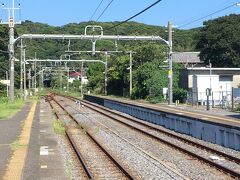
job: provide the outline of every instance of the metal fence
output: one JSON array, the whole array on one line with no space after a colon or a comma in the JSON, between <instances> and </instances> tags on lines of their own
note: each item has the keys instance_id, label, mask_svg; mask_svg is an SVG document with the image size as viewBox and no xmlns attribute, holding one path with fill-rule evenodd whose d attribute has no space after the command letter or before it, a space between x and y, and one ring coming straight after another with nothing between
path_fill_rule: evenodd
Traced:
<instances>
[{"instance_id":1,"label":"metal fence","mask_svg":"<svg viewBox=\"0 0 240 180\"><path fill-rule=\"evenodd\" d=\"M212 93L209 98L209 102L210 106L215 107L220 107L220 108L233 110L239 107L240 107L240 88L232 88L232 90L230 91L212 91ZM192 105L193 106L200 106L198 105L206 106L207 104L207 96L206 92L198 92L198 90L196 89L191 89L188 93L187 99L187 103Z\"/></svg>"}]
</instances>

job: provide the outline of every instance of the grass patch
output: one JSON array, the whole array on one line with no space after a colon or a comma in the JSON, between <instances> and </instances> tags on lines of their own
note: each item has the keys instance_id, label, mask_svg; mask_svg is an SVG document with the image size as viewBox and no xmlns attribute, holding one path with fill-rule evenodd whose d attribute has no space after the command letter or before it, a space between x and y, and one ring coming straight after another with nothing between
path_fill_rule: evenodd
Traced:
<instances>
[{"instance_id":1,"label":"grass patch","mask_svg":"<svg viewBox=\"0 0 240 180\"><path fill-rule=\"evenodd\" d=\"M19 143L19 140L17 140L12 143L10 145L11 150L15 151L16 150L20 148L21 147L25 146L27 145L23 145Z\"/></svg>"},{"instance_id":2,"label":"grass patch","mask_svg":"<svg viewBox=\"0 0 240 180\"><path fill-rule=\"evenodd\" d=\"M63 123L59 121L55 120L53 123L53 128L55 133L60 135L64 135L65 131L65 128Z\"/></svg>"},{"instance_id":3,"label":"grass patch","mask_svg":"<svg viewBox=\"0 0 240 180\"><path fill-rule=\"evenodd\" d=\"M0 120L1 120L5 119L10 118L20 110L24 106L25 102L23 100L17 99L13 102L3 101L0 100L0 107L1 111L0 116Z\"/></svg>"}]
</instances>

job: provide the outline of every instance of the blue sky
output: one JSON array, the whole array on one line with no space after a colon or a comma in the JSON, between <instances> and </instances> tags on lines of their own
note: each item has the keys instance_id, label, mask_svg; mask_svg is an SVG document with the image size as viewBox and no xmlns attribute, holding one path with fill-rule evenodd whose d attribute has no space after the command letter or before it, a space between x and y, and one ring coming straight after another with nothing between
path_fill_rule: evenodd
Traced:
<instances>
[{"instance_id":1,"label":"blue sky","mask_svg":"<svg viewBox=\"0 0 240 180\"><path fill-rule=\"evenodd\" d=\"M166 26L168 21L172 21L174 25L183 29L187 29L202 26L203 21L206 20L233 13L240 14L240 6L234 6L214 15L194 23L192 23L187 26L181 26L187 23L210 14L240 1L234 0L203 0L199 1L195 0L163 0L154 7L133 20L135 21L153 25ZM101 0L30 0L19 0L14 3L21 3L21 20L30 20L36 22L48 23L49 25L60 26L70 23L77 23L89 20L97 6ZM114 0L113 2L106 12L100 19L99 21L121 21L126 19L140 11L157 0ZM99 15L106 6L111 0L104 0L103 3L93 20L96 20ZM0 2L4 2L6 7L10 6L13 0L0 0ZM1 16L4 18L5 13L1 12Z\"/></svg>"}]
</instances>

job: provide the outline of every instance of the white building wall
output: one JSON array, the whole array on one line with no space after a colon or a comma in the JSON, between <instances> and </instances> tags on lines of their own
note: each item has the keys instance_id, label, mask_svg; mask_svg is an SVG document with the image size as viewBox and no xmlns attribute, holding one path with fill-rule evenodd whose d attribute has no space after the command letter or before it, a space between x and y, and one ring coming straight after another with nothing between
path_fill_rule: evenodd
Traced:
<instances>
[{"instance_id":1,"label":"white building wall","mask_svg":"<svg viewBox=\"0 0 240 180\"><path fill-rule=\"evenodd\" d=\"M199 102L203 105L205 105L207 100L206 91L207 88L211 88L212 90L212 96L210 96L211 104L213 100L214 105L215 104L218 104L220 100L219 101L219 97L221 97L220 91L220 87L219 76L217 75L194 75L192 81L192 87L195 91L197 90L198 103Z\"/></svg>"},{"instance_id":2,"label":"white building wall","mask_svg":"<svg viewBox=\"0 0 240 180\"><path fill-rule=\"evenodd\" d=\"M234 88L238 88L240 85L240 75L233 75L233 81L232 85Z\"/></svg>"}]
</instances>

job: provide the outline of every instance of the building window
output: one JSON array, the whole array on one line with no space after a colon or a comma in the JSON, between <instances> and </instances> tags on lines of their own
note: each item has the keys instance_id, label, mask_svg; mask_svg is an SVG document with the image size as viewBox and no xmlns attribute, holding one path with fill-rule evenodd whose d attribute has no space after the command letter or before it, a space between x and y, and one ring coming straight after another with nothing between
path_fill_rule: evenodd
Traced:
<instances>
[{"instance_id":1,"label":"building window","mask_svg":"<svg viewBox=\"0 0 240 180\"><path fill-rule=\"evenodd\" d=\"M233 75L219 75L219 81L233 81Z\"/></svg>"}]
</instances>

